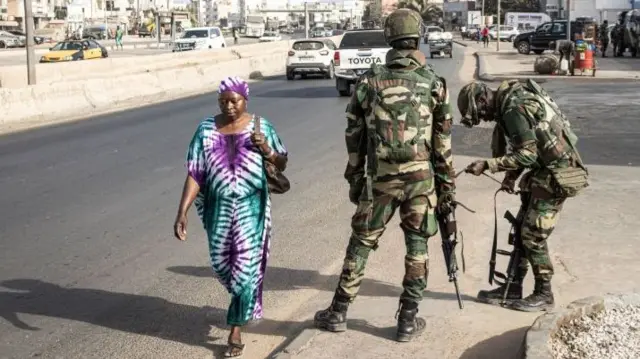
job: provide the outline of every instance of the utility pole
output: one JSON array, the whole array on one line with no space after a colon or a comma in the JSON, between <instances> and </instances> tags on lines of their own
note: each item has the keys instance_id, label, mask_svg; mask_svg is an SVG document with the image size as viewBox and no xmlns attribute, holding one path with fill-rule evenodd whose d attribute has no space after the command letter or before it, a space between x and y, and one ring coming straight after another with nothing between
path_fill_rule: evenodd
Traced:
<instances>
[{"instance_id":1,"label":"utility pole","mask_svg":"<svg viewBox=\"0 0 640 359\"><path fill-rule=\"evenodd\" d=\"M567 16L567 40L571 41L571 19L570 21L571 15L571 8L570 10L571 4L571 0L567 0L566 12Z\"/></svg>"},{"instance_id":2,"label":"utility pole","mask_svg":"<svg viewBox=\"0 0 640 359\"><path fill-rule=\"evenodd\" d=\"M496 51L500 51L500 41L501 43L500 36L500 26L501 20L500 22L501 14L501 0L497 0L497 25L496 30L497 44Z\"/></svg>"},{"instance_id":3,"label":"utility pole","mask_svg":"<svg viewBox=\"0 0 640 359\"><path fill-rule=\"evenodd\" d=\"M34 48L34 22L32 8L32 0L24 0L25 23L26 43L27 56L28 85L36 85L35 53Z\"/></svg>"},{"instance_id":4,"label":"utility pole","mask_svg":"<svg viewBox=\"0 0 640 359\"><path fill-rule=\"evenodd\" d=\"M484 25L485 23L485 0L482 0L481 17L481 25Z\"/></svg>"},{"instance_id":5,"label":"utility pole","mask_svg":"<svg viewBox=\"0 0 640 359\"><path fill-rule=\"evenodd\" d=\"M305 23L305 39L308 39L309 37L309 17L308 4L306 1L304 4Z\"/></svg>"}]
</instances>

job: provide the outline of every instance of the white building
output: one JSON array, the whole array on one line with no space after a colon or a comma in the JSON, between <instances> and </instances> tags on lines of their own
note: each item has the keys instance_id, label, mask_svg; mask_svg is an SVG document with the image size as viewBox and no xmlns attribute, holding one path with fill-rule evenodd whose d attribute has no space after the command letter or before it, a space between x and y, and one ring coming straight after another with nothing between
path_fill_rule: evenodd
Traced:
<instances>
[{"instance_id":1,"label":"white building","mask_svg":"<svg viewBox=\"0 0 640 359\"><path fill-rule=\"evenodd\" d=\"M617 14L621 11L632 9L630 0L570 0L570 16L572 21L579 17L592 17L600 22L606 19L611 23L615 22L617 19ZM565 18L564 11L560 11L560 9L566 9L567 1L565 0L546 0L546 8L550 11L557 11L560 13L560 17Z\"/></svg>"}]
</instances>

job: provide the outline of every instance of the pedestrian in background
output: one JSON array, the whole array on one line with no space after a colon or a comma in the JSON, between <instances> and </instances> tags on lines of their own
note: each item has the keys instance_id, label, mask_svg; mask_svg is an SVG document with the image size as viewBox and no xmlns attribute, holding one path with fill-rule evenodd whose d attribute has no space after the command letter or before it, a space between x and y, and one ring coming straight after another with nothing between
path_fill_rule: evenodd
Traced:
<instances>
[{"instance_id":1,"label":"pedestrian in background","mask_svg":"<svg viewBox=\"0 0 640 359\"><path fill-rule=\"evenodd\" d=\"M231 327L225 357L238 357L242 355L245 347L241 339L241 328L250 321L263 318L262 289L271 236L271 202L264 161L272 163L279 171L284 171L287 161L287 151L269 120L247 113L249 87L245 81L235 76L222 81L219 88L218 104L222 113L204 120L198 127L190 143L187 155L187 174L174 227L174 234L181 241L186 240L187 212L194 202L208 237L209 251L214 274L231 295L231 301L227 314L227 324Z\"/></svg>"},{"instance_id":2,"label":"pedestrian in background","mask_svg":"<svg viewBox=\"0 0 640 359\"><path fill-rule=\"evenodd\" d=\"M484 47L488 47L489 43L489 30L487 26L485 25L481 32Z\"/></svg>"},{"instance_id":3,"label":"pedestrian in background","mask_svg":"<svg viewBox=\"0 0 640 359\"><path fill-rule=\"evenodd\" d=\"M116 31L115 38L116 48L116 50L119 46L122 51L123 49L122 39L123 37L123 31L119 25L118 24Z\"/></svg>"},{"instance_id":4,"label":"pedestrian in background","mask_svg":"<svg viewBox=\"0 0 640 359\"><path fill-rule=\"evenodd\" d=\"M602 24L599 28L599 37L601 48L602 58L607 57L606 54L607 49L609 44L609 35L608 24L608 20L604 20Z\"/></svg>"}]
</instances>

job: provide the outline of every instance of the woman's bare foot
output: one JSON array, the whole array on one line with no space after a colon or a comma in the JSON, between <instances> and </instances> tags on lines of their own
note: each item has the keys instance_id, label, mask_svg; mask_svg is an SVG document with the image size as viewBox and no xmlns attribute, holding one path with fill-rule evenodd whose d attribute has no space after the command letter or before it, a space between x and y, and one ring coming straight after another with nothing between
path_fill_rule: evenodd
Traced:
<instances>
[{"instance_id":1,"label":"woman's bare foot","mask_svg":"<svg viewBox=\"0 0 640 359\"><path fill-rule=\"evenodd\" d=\"M245 345L242 344L240 327L232 327L228 339L228 348L224 356L230 358L242 356Z\"/></svg>"}]
</instances>

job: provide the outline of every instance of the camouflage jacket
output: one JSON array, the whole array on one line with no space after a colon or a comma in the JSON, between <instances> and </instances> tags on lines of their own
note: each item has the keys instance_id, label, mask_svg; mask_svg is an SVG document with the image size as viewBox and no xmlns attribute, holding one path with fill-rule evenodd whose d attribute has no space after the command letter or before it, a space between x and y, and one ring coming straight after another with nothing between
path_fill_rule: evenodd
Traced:
<instances>
[{"instance_id":1,"label":"camouflage jacket","mask_svg":"<svg viewBox=\"0 0 640 359\"><path fill-rule=\"evenodd\" d=\"M603 24L599 26L598 37L599 40L605 42L609 41L609 38L608 25L603 23Z\"/></svg>"},{"instance_id":2,"label":"camouflage jacket","mask_svg":"<svg viewBox=\"0 0 640 359\"><path fill-rule=\"evenodd\" d=\"M567 135L557 122L552 120L555 113L546 105L542 97L519 85L518 81L505 81L499 86L494 100L497 107L495 118L496 122L491 145L493 156L488 162L489 170L493 173L504 171L509 171L508 176L518 177L526 169L538 170L546 168L559 168L573 166L574 160L578 155L573 144L568 142L575 136L572 131ZM507 144L512 149L507 153Z\"/></svg>"},{"instance_id":3,"label":"camouflage jacket","mask_svg":"<svg viewBox=\"0 0 640 359\"><path fill-rule=\"evenodd\" d=\"M449 96L444 80L437 76L430 70L436 80L431 83L431 104L420 108L421 115L431 117L428 122L432 124L431 136L424 141L429 144L430 149L425 149L426 156L415 161L403 163L388 163L379 159L377 166L376 181L399 180L409 182L419 181L435 177L436 187L439 193L456 191L453 176L453 158L451 148L451 136L452 114L449 102ZM346 110L347 126L345 133L346 145L349 157L344 176L352 185L364 177L367 152L367 128L366 115L371 103L369 85L373 70L368 70L359 80ZM400 51L392 49L388 52L386 66L392 69L396 68L404 70L426 66L426 60L423 53L419 51Z\"/></svg>"}]
</instances>

